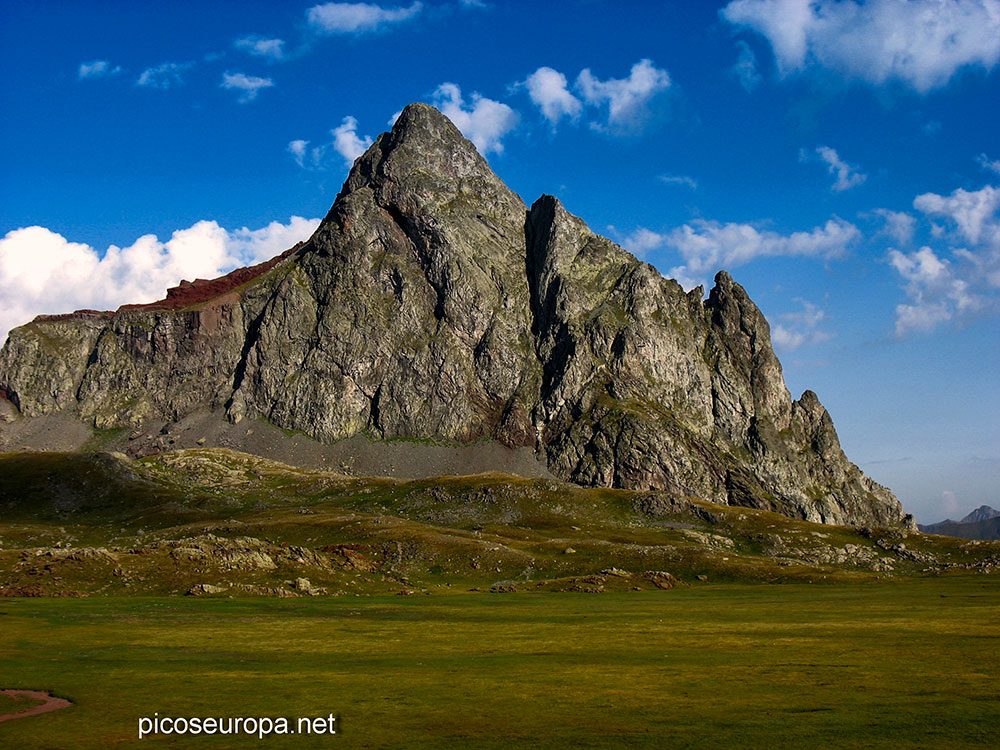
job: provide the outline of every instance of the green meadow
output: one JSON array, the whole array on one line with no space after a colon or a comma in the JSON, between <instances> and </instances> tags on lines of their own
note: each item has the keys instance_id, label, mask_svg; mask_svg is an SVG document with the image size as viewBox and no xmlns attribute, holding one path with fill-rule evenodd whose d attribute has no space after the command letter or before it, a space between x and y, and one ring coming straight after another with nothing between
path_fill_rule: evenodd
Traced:
<instances>
[{"instance_id":1,"label":"green meadow","mask_svg":"<svg viewBox=\"0 0 1000 750\"><path fill-rule=\"evenodd\" d=\"M719 584L670 590L595 594L453 594L288 599L145 597L7 599L0 602L0 687L46 689L77 704L66 710L0 723L0 748L76 749L133 747L406 748L953 748L996 747L1000 724L1000 581L995 576L963 575L873 583L810 585ZM139 717L289 717L341 717L337 735L154 735L138 740Z\"/></svg>"}]
</instances>

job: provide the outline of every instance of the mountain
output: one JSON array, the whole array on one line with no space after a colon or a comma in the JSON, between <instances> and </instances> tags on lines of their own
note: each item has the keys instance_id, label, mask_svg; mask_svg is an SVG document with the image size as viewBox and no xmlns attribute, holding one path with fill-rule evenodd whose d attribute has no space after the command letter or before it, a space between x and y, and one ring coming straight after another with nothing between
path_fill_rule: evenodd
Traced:
<instances>
[{"instance_id":1,"label":"mountain","mask_svg":"<svg viewBox=\"0 0 1000 750\"><path fill-rule=\"evenodd\" d=\"M938 523L927 525L918 525L919 530L923 533L977 540L1000 540L1000 516L994 516L983 520L968 522L964 521L956 522L949 519Z\"/></svg>"},{"instance_id":2,"label":"mountain","mask_svg":"<svg viewBox=\"0 0 1000 750\"><path fill-rule=\"evenodd\" d=\"M993 518L1000 517L1000 512L987 505L983 505L971 512L961 519L960 523L971 523L988 520Z\"/></svg>"},{"instance_id":3,"label":"mountain","mask_svg":"<svg viewBox=\"0 0 1000 750\"><path fill-rule=\"evenodd\" d=\"M301 432L325 444L357 438L475 444L483 441L533 453L555 477L585 486L663 490L724 504L748 506L824 523L913 526L894 495L865 476L842 452L831 418L811 390L793 402L784 383L765 318L740 285L722 270L706 300L702 288L689 292L589 228L552 196L542 196L530 208L499 179L448 118L425 104L412 104L354 165L330 211L311 239L269 262L216 280L181 284L159 303L39 318L11 332L0 354L0 388L10 403L12 424L59 414L65 425L85 423L97 431L167 432L195 414L210 411L233 426L246 420ZM10 425L2 437L12 447Z\"/></svg>"},{"instance_id":4,"label":"mountain","mask_svg":"<svg viewBox=\"0 0 1000 750\"><path fill-rule=\"evenodd\" d=\"M917 527L922 533L957 537L966 539L981 540L993 540L1000 539L1000 512L986 505L982 505L977 509L969 513L959 521L949 519L933 524L925 525L921 524Z\"/></svg>"}]
</instances>

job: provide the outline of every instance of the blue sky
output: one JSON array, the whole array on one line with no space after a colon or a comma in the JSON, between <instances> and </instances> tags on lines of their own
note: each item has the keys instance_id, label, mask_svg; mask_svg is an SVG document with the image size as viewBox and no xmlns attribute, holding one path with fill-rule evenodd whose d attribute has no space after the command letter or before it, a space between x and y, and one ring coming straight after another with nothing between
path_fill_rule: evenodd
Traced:
<instances>
[{"instance_id":1,"label":"blue sky","mask_svg":"<svg viewBox=\"0 0 1000 750\"><path fill-rule=\"evenodd\" d=\"M542 192L559 195L568 209L686 286L709 282L717 269L728 268L766 313L792 395L813 388L831 412L848 456L886 485L924 522L959 516L982 503L1000 506L1000 318L1000 0L738 0L734 2L421 2L390 4L239 2L6 2L0 9L0 109L0 334L40 313L155 299L178 279L209 276L274 255L308 234L329 208L355 156L411 101L429 101L445 111L484 152L497 173L530 204Z\"/></svg>"}]
</instances>

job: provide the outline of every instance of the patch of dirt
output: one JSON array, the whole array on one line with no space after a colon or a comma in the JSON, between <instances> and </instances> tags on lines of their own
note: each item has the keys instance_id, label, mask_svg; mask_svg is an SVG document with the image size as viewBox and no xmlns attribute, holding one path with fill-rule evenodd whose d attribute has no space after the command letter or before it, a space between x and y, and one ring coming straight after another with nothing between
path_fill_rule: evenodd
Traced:
<instances>
[{"instance_id":1,"label":"patch of dirt","mask_svg":"<svg viewBox=\"0 0 1000 750\"><path fill-rule=\"evenodd\" d=\"M40 704L29 707L20 712L0 715L0 722L14 719L27 717L69 707L73 705L71 701L53 696L49 692L26 690L4 689L0 693L12 697L22 696L31 699L44 701Z\"/></svg>"}]
</instances>

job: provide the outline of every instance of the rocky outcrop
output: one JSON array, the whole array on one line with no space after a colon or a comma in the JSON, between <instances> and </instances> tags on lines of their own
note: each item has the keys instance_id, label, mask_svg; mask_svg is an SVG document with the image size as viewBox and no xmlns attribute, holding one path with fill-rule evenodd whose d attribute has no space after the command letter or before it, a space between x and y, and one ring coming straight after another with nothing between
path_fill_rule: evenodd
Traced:
<instances>
[{"instance_id":1,"label":"rocky outcrop","mask_svg":"<svg viewBox=\"0 0 1000 750\"><path fill-rule=\"evenodd\" d=\"M222 410L231 422L257 417L328 442L363 433L375 438L420 438L464 442L488 438L512 447L531 446L557 476L583 485L666 490L719 502L768 509L809 520L863 525L911 523L892 494L867 478L843 455L830 417L811 391L792 402L763 315L729 274L721 271L706 301L700 288L688 293L568 213L555 197L542 196L529 208L496 176L475 149L443 115L427 105L414 104L358 159L327 217L310 240L267 264L174 290L165 302L123 308L110 317L91 315L35 322L13 331L0 356L0 387L26 417L70 409L103 428L180 418L196 409Z\"/></svg>"}]
</instances>

